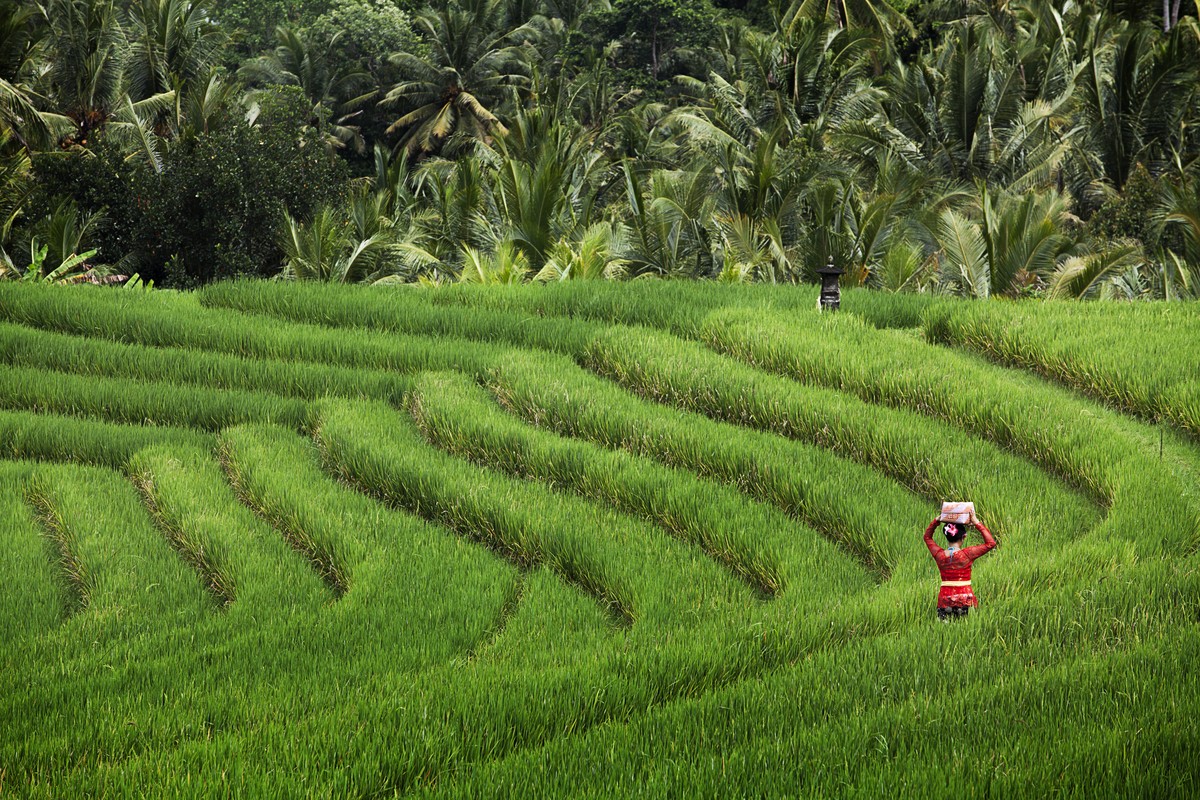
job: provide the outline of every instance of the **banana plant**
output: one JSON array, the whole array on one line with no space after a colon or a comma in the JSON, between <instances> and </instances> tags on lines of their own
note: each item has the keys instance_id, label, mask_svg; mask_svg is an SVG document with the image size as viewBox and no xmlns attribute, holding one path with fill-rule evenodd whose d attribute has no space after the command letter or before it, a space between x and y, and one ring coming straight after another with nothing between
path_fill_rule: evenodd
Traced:
<instances>
[{"instance_id":1,"label":"banana plant","mask_svg":"<svg viewBox=\"0 0 1200 800\"><path fill-rule=\"evenodd\" d=\"M22 278L22 282L30 283L35 282L65 284L81 277L87 271L77 269L85 265L87 260L95 256L98 251L93 249L82 253L73 253L64 258L59 265L47 273L43 274L50 247L39 243L35 237L30 244L30 264Z\"/></svg>"}]
</instances>

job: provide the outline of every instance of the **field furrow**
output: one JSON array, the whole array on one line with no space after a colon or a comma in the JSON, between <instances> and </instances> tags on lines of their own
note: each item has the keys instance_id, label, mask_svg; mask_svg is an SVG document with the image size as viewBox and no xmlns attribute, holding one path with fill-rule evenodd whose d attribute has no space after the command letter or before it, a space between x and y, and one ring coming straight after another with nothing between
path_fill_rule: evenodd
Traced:
<instances>
[{"instance_id":1,"label":"field furrow","mask_svg":"<svg viewBox=\"0 0 1200 800\"><path fill-rule=\"evenodd\" d=\"M412 421L387 407L329 401L324 407L315 435L329 466L340 476L395 506L414 511L496 549L523 565L545 564L566 579L579 585L630 623L644 619L651 631L671 630L745 609L754 596L746 587L701 554L656 529L596 505L488 471L447 456L423 443Z\"/></svg>"},{"instance_id":2,"label":"field furrow","mask_svg":"<svg viewBox=\"0 0 1200 800\"><path fill-rule=\"evenodd\" d=\"M1153 720L1189 713L1197 704L1183 687L1163 687L1163 692L1143 696L1146 678L1164 678L1200 654L1200 638L1189 634L1176 639L1179 649L1165 661L1143 643L1097 659L1045 641L1029 643L1041 666L1027 670L1016 652L982 654L969 638L946 636L918 636L905 643L862 642L837 657L818 656L794 669L718 690L708 696L665 705L628 724L605 726L473 769L421 793L428 797L475 797L495 786L516 786L544 796L664 794L681 785L701 795L860 796L891 793L911 777L940 791L969 793L984 785L1019 794L1026 789L1018 765L1036 751L1036 781L1055 784L1067 796L1088 797L1101 779L1131 795L1169 796L1194 789L1196 777L1188 760L1200 743L1193 725L1185 733L1160 730ZM1049 742L1039 732L1046 727L1085 732L1080 741L1064 737ZM769 772L763 766L798 761L815 765L812 769ZM970 738L947 740L946 724L970 728ZM923 667L919 663L929 650L939 651L942 661ZM1129 706L1113 699L1131 695L1140 701ZM861 667L847 670L842 665L856 656ZM1012 679L1000 683L995 673L1011 673ZM945 678L946 663L953 664L953 680Z\"/></svg>"},{"instance_id":3,"label":"field furrow","mask_svg":"<svg viewBox=\"0 0 1200 800\"><path fill-rule=\"evenodd\" d=\"M411 406L421 432L441 449L519 477L538 480L553 488L568 490L641 518L697 546L768 598L794 585L804 597L852 596L871 585L870 578L822 541L820 537L770 507L750 502L733 489L698 478L685 471L663 467L654 461L541 431L503 414L484 391L462 376L431 373L418 380Z\"/></svg>"},{"instance_id":4,"label":"field furrow","mask_svg":"<svg viewBox=\"0 0 1200 800\"><path fill-rule=\"evenodd\" d=\"M514 356L504 358L490 374L491 389L503 406L527 422L612 449L622 450L732 486L750 497L769 504L818 531L858 561L878 579L887 578L895 564L887 560L884 538L890 531L911 530L927 521L928 506L900 485L863 466L815 446L668 407L644 399L565 360ZM845 486L856 486L877 500L873 507L845 502Z\"/></svg>"},{"instance_id":5,"label":"field furrow","mask_svg":"<svg viewBox=\"0 0 1200 800\"><path fill-rule=\"evenodd\" d=\"M433 305L421 292L395 292L365 297L359 292L326 292L324 287L297 285L273 287L268 284L230 282L207 286L197 294L207 308L263 315L296 323L316 323L337 328L359 328L393 334L412 334L519 346L571 354L579 352L600 328L581 321L547 317L538 313L516 314L494 311L484 308L465 308Z\"/></svg>"},{"instance_id":6,"label":"field furrow","mask_svg":"<svg viewBox=\"0 0 1200 800\"><path fill-rule=\"evenodd\" d=\"M42 466L37 469L25 494L58 552L60 568L71 590L78 617L87 617L87 626L112 626L126 631L151 619L174 620L178 623L194 621L214 608L201 583L152 524L133 489L120 473L89 467Z\"/></svg>"},{"instance_id":7,"label":"field furrow","mask_svg":"<svg viewBox=\"0 0 1200 800\"><path fill-rule=\"evenodd\" d=\"M1167 420L1190 434L1193 439L1200 436L1200 362L1194 345L1200 335L1200 319L1188 305L1045 303L1033 314L1026 308L999 303L984 307L931 311L922 323L928 341L963 347L1010 366L1033 370L1149 421Z\"/></svg>"},{"instance_id":8,"label":"field furrow","mask_svg":"<svg viewBox=\"0 0 1200 800\"><path fill-rule=\"evenodd\" d=\"M1189 675L1200 649L1200 451L1186 434L1100 406L1068 375L1068 389L1022 371L1046 365L932 345L915 326L967 305L954 299L845 292L841 315L816 315L814 288L570 281L547 286L399 288L237 282L186 293L0 283L0 791L31 798L130 796L818 796L989 794L1021 797L1054 785L1066 796L1090 797L1101 783L1131 797L1195 794L1200 705ZM942 625L933 614L940 581L920 536L945 499L972 499L1002 545L977 563L970 582L981 603L965 621ZM1157 381L1153 403L1187 402L1187 379L1149 358L1129 381Z\"/></svg>"},{"instance_id":9,"label":"field furrow","mask_svg":"<svg viewBox=\"0 0 1200 800\"><path fill-rule=\"evenodd\" d=\"M195 385L215 390L257 392L307 399L335 396L376 399L399 404L411 383L404 375L372 369L339 367L306 362L245 358L204 350L128 344L102 339L62 334L0 322L0 360L11 366L88 376Z\"/></svg>"},{"instance_id":10,"label":"field furrow","mask_svg":"<svg viewBox=\"0 0 1200 800\"><path fill-rule=\"evenodd\" d=\"M0 461L0 537L4 538L0 551L0 640L8 644L0 649L0 673L17 670L14 661L24 654L23 642L26 637L42 633L57 625L78 602L77 594L61 591L65 586L63 565L56 567L48 555L60 546L53 533L38 525L33 513L39 511L25 501L27 484L35 467L29 464Z\"/></svg>"},{"instance_id":11,"label":"field furrow","mask_svg":"<svg viewBox=\"0 0 1200 800\"><path fill-rule=\"evenodd\" d=\"M224 427L249 422L276 422L298 429L304 426L307 410L305 402L268 393L223 391L197 386L183 386L161 381L136 381L114 378L102 378L0 365L0 408L83 417L130 425L185 427L214 432Z\"/></svg>"},{"instance_id":12,"label":"field furrow","mask_svg":"<svg viewBox=\"0 0 1200 800\"><path fill-rule=\"evenodd\" d=\"M730 422L815 444L887 474L930 500L950 497L971 499L987 510L987 522L1000 536L1033 550L1045 528L1037 520L1053 518L1060 522L1055 533L1076 538L1099 520L1096 508L1060 480L991 443L914 412L872 405L841 391L805 386L755 369L691 343L642 329L613 328L596 340L588 352L587 363L593 370L648 398ZM912 530L892 532L894 537L879 545L887 564L896 565L906 558L920 563L929 556L911 548Z\"/></svg>"},{"instance_id":13,"label":"field furrow","mask_svg":"<svg viewBox=\"0 0 1200 800\"><path fill-rule=\"evenodd\" d=\"M533 673L588 659L599 661L602 656L623 648L628 634L628 628L613 625L611 616L590 596L571 583L565 582L550 569L539 567L525 573L520 595L488 639L471 653L472 659L480 663L499 666L514 670L529 670Z\"/></svg>"},{"instance_id":14,"label":"field furrow","mask_svg":"<svg viewBox=\"0 0 1200 800\"><path fill-rule=\"evenodd\" d=\"M162 426L120 425L89 419L37 413L0 411L0 453L4 458L76 463L120 469L133 454L146 447L160 444L181 447L210 447L216 440L209 434L185 428Z\"/></svg>"},{"instance_id":15,"label":"field furrow","mask_svg":"<svg viewBox=\"0 0 1200 800\"><path fill-rule=\"evenodd\" d=\"M416 667L440 663L458 653L468 652L493 635L507 616L520 588L519 576L511 566L451 534L412 515L394 511L329 479L321 470L313 444L296 434L276 428L258 426L230 429L221 436L221 459L239 497L301 550L338 595L337 625L348 631L359 630L364 621L373 619L370 637L362 630L361 647L391 649L397 666Z\"/></svg>"},{"instance_id":16,"label":"field furrow","mask_svg":"<svg viewBox=\"0 0 1200 800\"><path fill-rule=\"evenodd\" d=\"M1098 499L1106 507L1134 502L1147 509L1159 505L1176 507L1183 524L1173 529L1134 537L1143 551L1151 547L1167 551L1200 543L1200 493L1195 482L1200 473L1200 457L1185 444L1155 442L1155 432L1030 376L996 368L964 354L923 345L905 334L875 330L851 318L832 318L807 323L723 311L706 322L702 336L714 348L755 365L809 384L837 387L868 402L903 409L916 409L1021 454ZM836 358L843 347L857 354L852 358Z\"/></svg>"},{"instance_id":17,"label":"field furrow","mask_svg":"<svg viewBox=\"0 0 1200 800\"><path fill-rule=\"evenodd\" d=\"M361 331L336 330L308 323L311 316L294 323L202 306L193 295L159 295L143 298L126 298L98 292L56 292L54 287L0 285L0 319L35 329L151 347L180 348L255 359L301 362L404 373L432 370L460 370L474 373L485 368L504 349L480 342L445 340L429 336L397 336Z\"/></svg>"},{"instance_id":18,"label":"field furrow","mask_svg":"<svg viewBox=\"0 0 1200 800\"><path fill-rule=\"evenodd\" d=\"M215 459L208 452L190 448L153 447L139 452L131 459L126 469L157 524L207 579L211 589L225 605L237 601L249 606L248 612L266 621L282 616L292 609L315 609L329 602L332 596L298 555L286 546L282 539L238 502Z\"/></svg>"}]
</instances>

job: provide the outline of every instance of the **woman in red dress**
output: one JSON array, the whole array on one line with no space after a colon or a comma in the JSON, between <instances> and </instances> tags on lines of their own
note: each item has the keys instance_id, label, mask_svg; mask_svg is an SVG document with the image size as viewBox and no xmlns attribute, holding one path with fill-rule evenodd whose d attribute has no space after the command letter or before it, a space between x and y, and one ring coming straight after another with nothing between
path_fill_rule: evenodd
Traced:
<instances>
[{"instance_id":1,"label":"woman in red dress","mask_svg":"<svg viewBox=\"0 0 1200 800\"><path fill-rule=\"evenodd\" d=\"M938 567L941 577L941 585L938 597L937 614L939 620L946 621L966 616L970 608L979 604L971 588L971 574L973 561L996 547L997 542L989 530L974 517L970 523L945 523L943 531L949 546L944 550L933 541L933 532L941 520L935 518L927 527L924 534L924 540ZM965 539L968 524L980 531L985 541L981 544L964 548L960 546Z\"/></svg>"}]
</instances>

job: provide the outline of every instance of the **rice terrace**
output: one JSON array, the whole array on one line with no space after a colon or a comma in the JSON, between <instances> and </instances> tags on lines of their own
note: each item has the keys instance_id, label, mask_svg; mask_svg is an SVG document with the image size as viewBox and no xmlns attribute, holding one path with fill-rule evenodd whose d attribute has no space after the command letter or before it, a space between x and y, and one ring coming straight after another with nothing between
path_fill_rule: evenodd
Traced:
<instances>
[{"instance_id":1,"label":"rice terrace","mask_svg":"<svg viewBox=\"0 0 1200 800\"><path fill-rule=\"evenodd\" d=\"M655 798L1192 800L1200 791L1200 0L3 0L0 4L0 800Z\"/></svg>"},{"instance_id":2,"label":"rice terrace","mask_svg":"<svg viewBox=\"0 0 1200 800\"><path fill-rule=\"evenodd\" d=\"M1200 310L1193 304L988 303L848 290L838 314L817 313L815 288L656 282L382 289L242 281L217 283L187 294L0 283L0 439L4 546L0 553L0 796L816 796L1189 797L1199 790L1200 555ZM970 498L1000 543L973 576L981 607L965 621L945 626L932 615L938 577L919 536L945 498Z\"/></svg>"}]
</instances>

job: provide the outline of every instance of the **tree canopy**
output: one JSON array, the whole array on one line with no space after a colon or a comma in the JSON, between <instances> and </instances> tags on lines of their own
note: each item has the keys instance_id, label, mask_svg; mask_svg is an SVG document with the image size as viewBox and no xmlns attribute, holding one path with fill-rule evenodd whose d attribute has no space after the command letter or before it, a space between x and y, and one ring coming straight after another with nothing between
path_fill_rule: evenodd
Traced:
<instances>
[{"instance_id":1,"label":"tree canopy","mask_svg":"<svg viewBox=\"0 0 1200 800\"><path fill-rule=\"evenodd\" d=\"M179 287L235 274L366 282L618 279L647 276L778 282L810 281L830 257L847 271L843 280L888 291L944 292L962 295L1150 299L1200 296L1200 33L1194 0L1137 3L1094 0L737 0L452 0L427 7L416 0L280 0L207 4L201 0L21 0L0 9L0 271L23 276L52 231L87 218L68 251L45 257L44 271L86 251L77 269L142 274Z\"/></svg>"}]
</instances>

